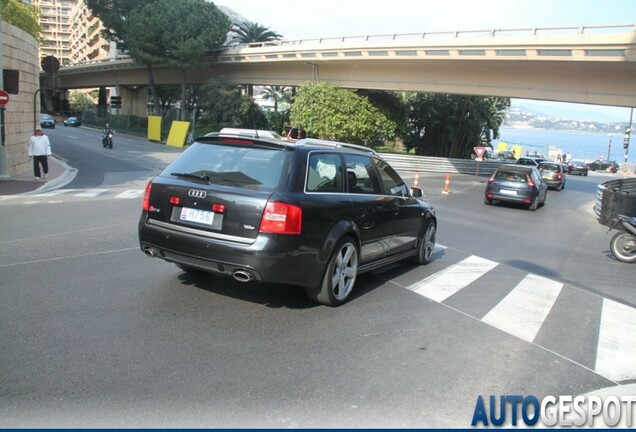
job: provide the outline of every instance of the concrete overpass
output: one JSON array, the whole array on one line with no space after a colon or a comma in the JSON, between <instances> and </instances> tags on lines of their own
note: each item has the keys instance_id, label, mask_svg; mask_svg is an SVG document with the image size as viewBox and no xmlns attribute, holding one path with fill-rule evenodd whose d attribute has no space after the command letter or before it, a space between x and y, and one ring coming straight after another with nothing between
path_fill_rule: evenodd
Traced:
<instances>
[{"instance_id":1,"label":"concrete overpass","mask_svg":"<svg viewBox=\"0 0 636 432\"><path fill-rule=\"evenodd\" d=\"M186 72L187 84L202 84L212 77L224 76L231 82L239 84L298 86L308 81L327 81L342 87L404 91L433 92L508 97L629 107L636 107L636 24L607 26L467 31L351 37L288 41L231 47L207 59L206 67ZM102 86L118 86L124 108L135 99L146 101L148 77L146 68L125 57L105 62L67 66L60 69L56 82L57 89L92 88ZM178 84L181 74L177 69L162 66L154 68L155 84ZM141 106L134 110L145 110L145 102Z\"/></svg>"}]
</instances>

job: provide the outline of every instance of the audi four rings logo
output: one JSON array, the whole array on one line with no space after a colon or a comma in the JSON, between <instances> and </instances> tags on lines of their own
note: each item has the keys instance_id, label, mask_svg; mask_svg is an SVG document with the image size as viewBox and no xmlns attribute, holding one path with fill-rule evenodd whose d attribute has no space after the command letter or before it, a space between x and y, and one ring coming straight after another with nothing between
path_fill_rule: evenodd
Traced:
<instances>
[{"instance_id":1,"label":"audi four rings logo","mask_svg":"<svg viewBox=\"0 0 636 432\"><path fill-rule=\"evenodd\" d=\"M189 190L188 194L190 197L199 198L205 198L207 194L206 191L200 190L190 189L192 190Z\"/></svg>"}]
</instances>

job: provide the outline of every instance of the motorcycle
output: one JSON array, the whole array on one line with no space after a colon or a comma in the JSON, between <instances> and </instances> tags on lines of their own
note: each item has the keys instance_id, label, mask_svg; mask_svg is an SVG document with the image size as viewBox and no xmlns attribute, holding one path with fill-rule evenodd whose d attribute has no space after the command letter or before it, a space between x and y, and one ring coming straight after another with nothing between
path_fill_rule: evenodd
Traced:
<instances>
[{"instance_id":1,"label":"motorcycle","mask_svg":"<svg viewBox=\"0 0 636 432\"><path fill-rule=\"evenodd\" d=\"M114 131L110 130L112 131L104 132L102 140L103 147L105 148L107 147L111 149L113 148L113 142L112 140Z\"/></svg>"},{"instance_id":2,"label":"motorcycle","mask_svg":"<svg viewBox=\"0 0 636 432\"><path fill-rule=\"evenodd\" d=\"M610 249L613 255L620 261L630 263L636 262L636 218L618 214L612 221L609 228L621 230L615 234L610 241Z\"/></svg>"}]
</instances>

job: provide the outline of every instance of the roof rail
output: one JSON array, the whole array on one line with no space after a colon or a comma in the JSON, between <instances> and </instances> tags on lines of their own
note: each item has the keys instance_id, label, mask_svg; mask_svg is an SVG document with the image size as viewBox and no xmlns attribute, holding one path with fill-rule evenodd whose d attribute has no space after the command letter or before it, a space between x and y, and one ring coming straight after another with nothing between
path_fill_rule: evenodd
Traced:
<instances>
[{"instance_id":1,"label":"roof rail","mask_svg":"<svg viewBox=\"0 0 636 432\"><path fill-rule=\"evenodd\" d=\"M299 139L295 144L297 145L308 145L313 144L320 145L337 148L342 148L342 147L360 150L361 151L374 154L377 154L377 152L371 148L365 146L335 141L325 140L311 138Z\"/></svg>"}]
</instances>

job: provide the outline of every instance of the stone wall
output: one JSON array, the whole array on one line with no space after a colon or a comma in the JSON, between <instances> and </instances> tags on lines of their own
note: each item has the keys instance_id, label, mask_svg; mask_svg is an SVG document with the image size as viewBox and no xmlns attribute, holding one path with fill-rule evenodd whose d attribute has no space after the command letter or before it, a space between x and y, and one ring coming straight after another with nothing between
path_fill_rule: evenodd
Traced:
<instances>
[{"instance_id":1,"label":"stone wall","mask_svg":"<svg viewBox=\"0 0 636 432\"><path fill-rule=\"evenodd\" d=\"M27 143L34 130L35 125L39 125L39 94L36 102L34 99L35 93L39 88L39 72L38 45L34 38L25 32L5 22L0 22L2 33L2 56L3 68L19 70L19 95L10 94L8 103L5 107L5 138L6 172L9 176L16 176L32 170L27 151Z\"/></svg>"}]
</instances>

